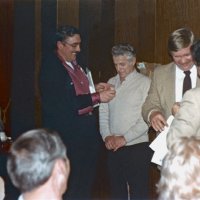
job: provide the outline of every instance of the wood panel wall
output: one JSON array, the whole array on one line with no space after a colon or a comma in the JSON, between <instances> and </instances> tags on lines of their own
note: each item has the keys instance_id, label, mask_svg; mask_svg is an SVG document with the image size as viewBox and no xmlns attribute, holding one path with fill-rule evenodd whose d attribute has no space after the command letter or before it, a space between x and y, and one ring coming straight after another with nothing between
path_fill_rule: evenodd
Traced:
<instances>
[{"instance_id":1,"label":"wood panel wall","mask_svg":"<svg viewBox=\"0 0 200 200\"><path fill-rule=\"evenodd\" d=\"M136 48L138 61L161 63L171 62L167 52L167 40L170 33L175 29L186 26L191 28L197 37L200 37L200 28L199 24L200 18L200 0L27 0L0 0L0 107L5 111L5 126L7 131L12 134L16 130L10 130L11 125L10 118L10 99L14 106L12 115L14 120L20 116L24 116L20 122L15 124L12 129L22 130L24 127L28 128L27 124L31 124L36 127L40 127L40 100L38 84L38 78L42 60L45 55L45 51L50 47L48 33L52 33L60 25L70 24L79 27L81 31L83 43L80 59L83 65L90 67L95 82L106 81L116 73L112 63L111 53L111 49L114 44L124 42L129 42ZM20 46L25 47L24 55L31 59L30 65L25 65L23 61L24 57L19 52ZM34 101L25 101L25 106L28 109L15 109L19 106L23 106L24 99L28 97L34 98ZM28 74L32 81L27 81L24 74L17 73L19 69L25 69L24 73ZM32 12L27 15L19 12L24 9L26 14L27 9ZM24 38L24 33L31 37L31 39ZM31 88L33 95L26 89ZM23 85L28 86L23 91ZM27 110L33 110L33 112L27 112ZM25 20L30 18L29 23ZM20 80L20 85L16 82ZM22 26L26 23L26 27ZM30 120L34 120L33 124ZM33 37L32 30L35 36Z\"/></svg>"},{"instance_id":2,"label":"wood panel wall","mask_svg":"<svg viewBox=\"0 0 200 200\"><path fill-rule=\"evenodd\" d=\"M156 0L133 0L135 1L129 0L117 0L115 6L115 28L114 32L115 36L115 43L126 42L130 43L136 48L138 61L154 62L155 52L154 46L155 44L155 19L156 9L155 11Z\"/></svg>"},{"instance_id":3,"label":"wood panel wall","mask_svg":"<svg viewBox=\"0 0 200 200\"><path fill-rule=\"evenodd\" d=\"M110 51L113 45L120 42L129 42L136 48L138 61L154 62L161 63L166 63L170 61L167 51L167 40L169 33L178 28L185 26L190 27L198 37L200 37L199 14L200 0L111 0L83 0L62 0L52 1L32 0L26 1L20 0L16 0L16 3L23 5L31 2L35 2L35 16L34 23L29 26L34 26L35 34L35 81L36 99L38 99L39 92L37 82L39 70L41 63L43 39L42 38L44 24L48 21L49 25L45 25L47 28L53 25L47 17L45 22L43 9L46 5L48 11L46 15L54 15L51 11L50 6L56 6L54 18L57 26L67 24L71 24L80 28L83 34L83 52L82 56L85 60L83 63L89 66L93 74L95 82L103 81L107 81L115 72L112 62ZM0 87L1 91L0 102L2 108L4 109L9 105L11 81L11 71L13 63L12 57L14 40L13 33L14 25L13 14L15 9L13 0L2 0L0 3L0 53ZM9 116L6 116L6 127L9 128ZM35 112L37 124L41 123L38 119L39 113ZM39 102L36 101L36 110L39 110Z\"/></svg>"},{"instance_id":4,"label":"wood panel wall","mask_svg":"<svg viewBox=\"0 0 200 200\"><path fill-rule=\"evenodd\" d=\"M154 44L155 52L155 61L159 63L165 63L170 61L170 60L168 56L166 45L167 47L167 39L170 33L174 30L183 27L189 27L195 33L196 37L200 37L200 28L199 24L200 16L199 12L200 6L200 0L165 0L167 1L161 0L156 0L156 13L155 32L156 36L155 37L155 46Z\"/></svg>"}]
</instances>

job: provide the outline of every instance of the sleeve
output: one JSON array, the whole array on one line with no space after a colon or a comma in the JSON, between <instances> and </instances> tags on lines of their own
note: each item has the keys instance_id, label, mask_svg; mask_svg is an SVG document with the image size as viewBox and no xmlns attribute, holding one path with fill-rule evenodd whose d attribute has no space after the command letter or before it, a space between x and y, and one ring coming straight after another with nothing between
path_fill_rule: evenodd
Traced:
<instances>
[{"instance_id":1,"label":"sleeve","mask_svg":"<svg viewBox=\"0 0 200 200\"><path fill-rule=\"evenodd\" d=\"M100 93L98 92L94 92L96 93L91 94L93 105L98 105L96 104L100 103Z\"/></svg>"},{"instance_id":2,"label":"sleeve","mask_svg":"<svg viewBox=\"0 0 200 200\"><path fill-rule=\"evenodd\" d=\"M144 121L141 114L141 108L144 101L147 95L149 88L150 84L150 80L149 79L146 83L142 92L143 96L143 99L141 103L139 108L137 108L134 112L136 117L134 119L133 124L128 131L124 135L126 142L131 142L131 141L136 139L147 133L148 129L148 127L146 123Z\"/></svg>"},{"instance_id":3,"label":"sleeve","mask_svg":"<svg viewBox=\"0 0 200 200\"><path fill-rule=\"evenodd\" d=\"M142 118L141 116L140 118L138 118L134 125L130 128L124 136L125 139L127 143L140 137L145 134L147 134L148 128L147 124L146 124Z\"/></svg>"},{"instance_id":4,"label":"sleeve","mask_svg":"<svg viewBox=\"0 0 200 200\"><path fill-rule=\"evenodd\" d=\"M156 69L155 69L153 74L152 79L151 85L147 96L145 101L142 107L142 115L144 120L148 123L149 123L149 116L152 111L160 111L162 114L163 112L160 102L159 94L157 86L158 86L159 71Z\"/></svg>"},{"instance_id":5,"label":"sleeve","mask_svg":"<svg viewBox=\"0 0 200 200\"><path fill-rule=\"evenodd\" d=\"M100 133L101 135L103 140L105 141L105 138L111 134L110 132L109 123L109 112L108 103L101 103L99 107L99 117Z\"/></svg>"},{"instance_id":6,"label":"sleeve","mask_svg":"<svg viewBox=\"0 0 200 200\"><path fill-rule=\"evenodd\" d=\"M199 113L200 107L200 100L199 102L200 96L200 91L199 89L197 90L190 90L187 92L185 94L182 101L179 112L176 114L171 126L167 135L167 145L169 149L174 143L175 143L177 138L185 136L188 137L199 134L200 126L200 111Z\"/></svg>"},{"instance_id":7,"label":"sleeve","mask_svg":"<svg viewBox=\"0 0 200 200\"><path fill-rule=\"evenodd\" d=\"M109 116L109 103L100 103L99 110L99 125L100 133L102 137L103 141L105 141L105 138L110 135L111 135L110 127ZM115 80L111 78L111 79L108 80L108 84L109 83L114 85L115 84L113 80Z\"/></svg>"}]
</instances>

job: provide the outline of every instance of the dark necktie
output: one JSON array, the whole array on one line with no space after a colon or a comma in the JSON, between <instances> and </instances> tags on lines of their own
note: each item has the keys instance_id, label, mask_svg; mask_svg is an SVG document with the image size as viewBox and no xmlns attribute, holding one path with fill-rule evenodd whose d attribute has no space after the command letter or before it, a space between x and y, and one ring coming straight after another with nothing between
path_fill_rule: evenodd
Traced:
<instances>
[{"instance_id":1,"label":"dark necktie","mask_svg":"<svg viewBox=\"0 0 200 200\"><path fill-rule=\"evenodd\" d=\"M192 72L188 71L184 71L185 75L185 77L183 83L183 96L184 94L187 90L191 89L191 82L190 73Z\"/></svg>"}]
</instances>

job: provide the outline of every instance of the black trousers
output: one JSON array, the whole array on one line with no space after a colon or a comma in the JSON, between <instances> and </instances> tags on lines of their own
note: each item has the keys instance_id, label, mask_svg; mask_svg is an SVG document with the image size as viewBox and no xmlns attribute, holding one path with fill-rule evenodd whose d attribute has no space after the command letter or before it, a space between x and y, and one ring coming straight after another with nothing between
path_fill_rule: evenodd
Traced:
<instances>
[{"instance_id":1,"label":"black trousers","mask_svg":"<svg viewBox=\"0 0 200 200\"><path fill-rule=\"evenodd\" d=\"M92 193L93 185L95 181L97 170L97 163L99 159L100 155L100 147L102 140L98 131L97 132L96 119L92 116L86 116L82 121L77 124L77 129L71 132L75 134L70 139L66 138L66 140L63 135L63 140L67 147L67 154L70 160L71 170L68 183L68 188L65 195L63 199L70 200L87 200L92 198Z\"/></svg>"},{"instance_id":2,"label":"black trousers","mask_svg":"<svg viewBox=\"0 0 200 200\"><path fill-rule=\"evenodd\" d=\"M109 151L107 160L108 168L109 180L110 178L111 195L110 199L121 200L130 198L131 199L135 199L140 200L145 199L149 199L149 191L148 187L149 181L149 173L150 161L152 156L152 152L149 146L149 142L144 142L146 143L142 143L134 145L123 147L119 149L115 152Z\"/></svg>"}]
</instances>

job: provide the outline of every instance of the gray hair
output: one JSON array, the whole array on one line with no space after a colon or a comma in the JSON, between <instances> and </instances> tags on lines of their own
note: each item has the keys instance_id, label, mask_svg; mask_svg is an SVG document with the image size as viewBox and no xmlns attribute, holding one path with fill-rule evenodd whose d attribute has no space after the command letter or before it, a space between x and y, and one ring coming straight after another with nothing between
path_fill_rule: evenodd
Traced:
<instances>
[{"instance_id":1,"label":"gray hair","mask_svg":"<svg viewBox=\"0 0 200 200\"><path fill-rule=\"evenodd\" d=\"M194 35L192 31L188 28L182 28L178 29L171 33L168 40L168 51L170 55L172 51L176 52L184 48L186 48L194 43Z\"/></svg>"},{"instance_id":2,"label":"gray hair","mask_svg":"<svg viewBox=\"0 0 200 200\"><path fill-rule=\"evenodd\" d=\"M128 60L131 60L136 57L136 52L134 48L129 44L119 44L112 47L112 56L127 56Z\"/></svg>"},{"instance_id":3,"label":"gray hair","mask_svg":"<svg viewBox=\"0 0 200 200\"><path fill-rule=\"evenodd\" d=\"M183 137L177 140L177 141L171 148L164 159L163 164L161 171L161 176L160 180L157 185L157 190L159 194L159 200L171 200L182 199L195 200L200 199L200 142L200 137L193 136L189 138Z\"/></svg>"},{"instance_id":4,"label":"gray hair","mask_svg":"<svg viewBox=\"0 0 200 200\"><path fill-rule=\"evenodd\" d=\"M67 159L66 152L66 148L60 138L58 133L51 131L43 129L34 129L36 130L31 130L21 135L12 145L10 150L10 154L8 158L7 165L7 170L12 182L16 187L20 189L22 193L25 192L30 191L43 184L48 180L51 175L56 159Z\"/></svg>"}]
</instances>

